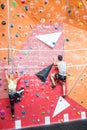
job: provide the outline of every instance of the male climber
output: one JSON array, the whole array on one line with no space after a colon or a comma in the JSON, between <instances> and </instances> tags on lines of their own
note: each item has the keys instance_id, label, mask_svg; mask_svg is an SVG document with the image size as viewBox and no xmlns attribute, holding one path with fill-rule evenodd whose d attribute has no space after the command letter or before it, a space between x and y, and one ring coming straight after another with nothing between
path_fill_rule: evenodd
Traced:
<instances>
[{"instance_id":1,"label":"male climber","mask_svg":"<svg viewBox=\"0 0 87 130\"><path fill-rule=\"evenodd\" d=\"M20 78L19 73L17 72L15 73L18 73L18 77L16 78L14 78L14 74L12 73L8 75L7 68L5 68L5 74L8 84L8 91L9 99L11 107L12 118L16 117L14 115L14 104L16 101L20 101L20 98L21 96L24 92L24 88L19 89L21 90L16 90L17 86L17 83Z\"/></svg>"},{"instance_id":2,"label":"male climber","mask_svg":"<svg viewBox=\"0 0 87 130\"><path fill-rule=\"evenodd\" d=\"M61 80L62 81L63 95L62 95L64 99L66 96L65 86L66 78L66 63L67 62L63 61L63 57L60 55L58 55L58 61L53 63L54 66L58 68L58 73L54 74L56 73L52 74L51 73L50 79L51 77L52 84L52 88L55 88L56 86L55 80Z\"/></svg>"}]
</instances>

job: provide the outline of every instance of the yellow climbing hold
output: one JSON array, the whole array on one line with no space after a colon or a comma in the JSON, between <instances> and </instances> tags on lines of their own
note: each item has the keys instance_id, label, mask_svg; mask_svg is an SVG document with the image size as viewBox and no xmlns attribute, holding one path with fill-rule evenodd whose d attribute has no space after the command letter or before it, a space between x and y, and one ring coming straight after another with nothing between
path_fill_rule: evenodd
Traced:
<instances>
[{"instance_id":1,"label":"yellow climbing hold","mask_svg":"<svg viewBox=\"0 0 87 130\"><path fill-rule=\"evenodd\" d=\"M78 4L78 8L79 8L83 5L82 2L79 2Z\"/></svg>"}]
</instances>

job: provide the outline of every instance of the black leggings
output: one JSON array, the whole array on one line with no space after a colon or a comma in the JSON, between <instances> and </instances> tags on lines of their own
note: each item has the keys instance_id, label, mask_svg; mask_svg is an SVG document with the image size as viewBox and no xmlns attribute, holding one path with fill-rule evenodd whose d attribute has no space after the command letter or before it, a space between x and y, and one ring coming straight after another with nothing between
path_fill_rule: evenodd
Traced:
<instances>
[{"instance_id":1,"label":"black leggings","mask_svg":"<svg viewBox=\"0 0 87 130\"><path fill-rule=\"evenodd\" d=\"M14 104L17 100L18 96L19 97L21 96L16 92L9 92L9 97L11 108L11 112L13 116L14 114Z\"/></svg>"}]
</instances>

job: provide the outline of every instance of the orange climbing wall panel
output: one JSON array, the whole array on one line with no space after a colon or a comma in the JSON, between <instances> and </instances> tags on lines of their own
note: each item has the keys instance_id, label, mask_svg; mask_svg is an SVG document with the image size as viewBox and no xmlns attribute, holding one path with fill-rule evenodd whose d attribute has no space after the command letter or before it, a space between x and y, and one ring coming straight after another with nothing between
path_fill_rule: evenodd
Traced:
<instances>
[{"instance_id":1,"label":"orange climbing wall panel","mask_svg":"<svg viewBox=\"0 0 87 130\"><path fill-rule=\"evenodd\" d=\"M68 120L82 119L81 112L85 113L85 117L87 117L87 99L86 101L87 93L86 94L87 87L86 83L87 77L87 11L86 7L87 1L85 0L78 0L76 1L70 0L25 0L24 2L17 0L12 0L8 1L4 0L0 0L0 4L4 3L5 7L3 10L0 6L0 69L0 112L0 129L5 129L16 128L15 121L21 120L21 127L27 127L40 125L45 124L45 117L50 117L50 123L63 122L64 120L64 114L68 114ZM54 112L57 102L62 94L62 92L60 84L57 84L57 86L53 91L50 87L51 83L48 75L47 81L44 83L39 80L35 75L35 73L41 70L53 62L53 58L57 59L58 52L56 51L60 49L60 53L62 52L67 63L67 93L68 95L65 100L69 102L70 106L59 114L54 118L52 116ZM8 98L7 89L7 83L4 74L4 66L8 64L9 61L9 67L8 71L11 72L12 66L15 71L19 63L19 67L18 69L21 75L21 78L18 84L17 88L25 87L25 93L20 103L15 104L15 119L13 120L11 119L10 106ZM58 32L60 22L63 31L63 35L59 39L58 43L62 43L60 48L57 46L53 49L49 48L39 41L37 41L34 37L37 34L43 34L55 32ZM27 79L30 87L26 87L26 81ZM6 21L6 25L2 25L2 21ZM50 73L55 71L53 67ZM39 52L36 50L39 46ZM55 29L56 25L58 27L57 29ZM37 47L37 42L39 43ZM47 48L49 50L46 52Z\"/></svg>"}]
</instances>

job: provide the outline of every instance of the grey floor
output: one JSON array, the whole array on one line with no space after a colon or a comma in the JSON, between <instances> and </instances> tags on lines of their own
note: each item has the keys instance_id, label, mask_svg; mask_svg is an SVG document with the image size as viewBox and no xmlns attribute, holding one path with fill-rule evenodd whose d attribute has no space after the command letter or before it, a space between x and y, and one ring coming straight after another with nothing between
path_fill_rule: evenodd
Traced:
<instances>
[{"instance_id":1,"label":"grey floor","mask_svg":"<svg viewBox=\"0 0 87 130\"><path fill-rule=\"evenodd\" d=\"M20 129L23 130L87 130L87 119L83 120L73 121L70 122L62 123L57 124L47 125L35 127L31 127Z\"/></svg>"}]
</instances>

